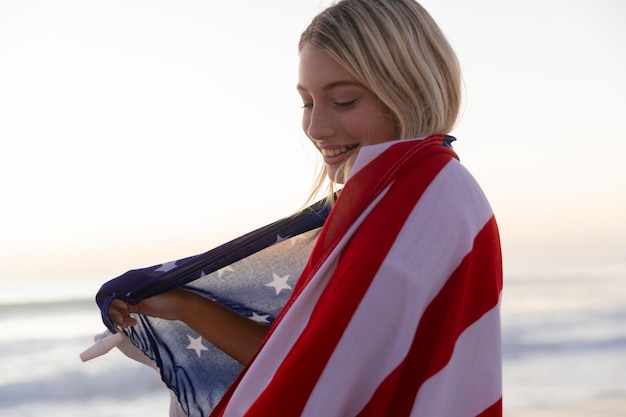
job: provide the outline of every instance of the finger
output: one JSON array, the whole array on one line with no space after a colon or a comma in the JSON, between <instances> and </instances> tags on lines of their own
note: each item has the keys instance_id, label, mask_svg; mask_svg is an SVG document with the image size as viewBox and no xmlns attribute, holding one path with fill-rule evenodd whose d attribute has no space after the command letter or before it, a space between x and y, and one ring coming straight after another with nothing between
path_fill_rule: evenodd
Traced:
<instances>
[{"instance_id":1,"label":"finger","mask_svg":"<svg viewBox=\"0 0 626 417\"><path fill-rule=\"evenodd\" d=\"M109 308L108 313L107 311L110 320L114 323L119 324L122 320L122 316L118 311L113 308Z\"/></svg>"},{"instance_id":2,"label":"finger","mask_svg":"<svg viewBox=\"0 0 626 417\"><path fill-rule=\"evenodd\" d=\"M127 328L127 327L136 325L137 323L136 319L133 318L129 316L123 316L116 311L112 311L109 313L109 317L113 323L122 328Z\"/></svg>"},{"instance_id":3,"label":"finger","mask_svg":"<svg viewBox=\"0 0 626 417\"><path fill-rule=\"evenodd\" d=\"M111 302L110 307L111 308L113 308L122 311L128 310L128 304L125 302L119 299L115 299Z\"/></svg>"},{"instance_id":4,"label":"finger","mask_svg":"<svg viewBox=\"0 0 626 417\"><path fill-rule=\"evenodd\" d=\"M137 324L137 320L129 316L124 318L122 326L123 328L127 328L127 327L136 325Z\"/></svg>"},{"instance_id":5,"label":"finger","mask_svg":"<svg viewBox=\"0 0 626 417\"><path fill-rule=\"evenodd\" d=\"M109 318L115 323L120 326L124 328L135 325L137 323L135 319L129 316L130 313L135 312L132 310L137 310L137 308L132 308L126 303L118 299L112 301L108 311Z\"/></svg>"}]
</instances>

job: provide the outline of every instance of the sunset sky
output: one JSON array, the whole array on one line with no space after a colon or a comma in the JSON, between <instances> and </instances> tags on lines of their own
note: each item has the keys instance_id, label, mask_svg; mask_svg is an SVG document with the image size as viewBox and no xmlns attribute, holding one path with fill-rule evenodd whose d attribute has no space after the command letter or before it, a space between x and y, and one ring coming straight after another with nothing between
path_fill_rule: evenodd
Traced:
<instances>
[{"instance_id":1,"label":"sunset sky","mask_svg":"<svg viewBox=\"0 0 626 417\"><path fill-rule=\"evenodd\" d=\"M7 289L28 282L48 283L60 291L93 287L128 270L195 254L296 211L309 195L319 160L300 128L301 103L296 90L298 59L296 45L300 33L327 1L297 0L218 2L198 1L109 1L61 0L53 2L8 0L0 2L0 280ZM512 275L626 272L626 27L626 3L618 0L578 1L428 0L421 1L442 27L459 56L464 71L465 107L457 128L455 150L486 191L501 227L506 273Z\"/></svg>"}]
</instances>

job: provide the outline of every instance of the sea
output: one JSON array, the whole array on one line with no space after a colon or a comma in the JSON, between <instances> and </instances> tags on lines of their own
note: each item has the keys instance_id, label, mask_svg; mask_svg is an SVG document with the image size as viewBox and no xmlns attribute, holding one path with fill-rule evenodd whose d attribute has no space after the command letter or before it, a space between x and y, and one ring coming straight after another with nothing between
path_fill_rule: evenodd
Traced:
<instances>
[{"instance_id":1,"label":"sea","mask_svg":"<svg viewBox=\"0 0 626 417\"><path fill-rule=\"evenodd\" d=\"M554 406L616 396L626 396L626 276L622 273L512 277L506 279L502 305L504 413L546 406ZM0 299L0 417L46 416L51 417L134 417L138 416L167 417L169 412L169 393L154 370L129 359L115 349L104 356L83 363L78 355L92 344L94 335L105 330L92 294L75 294L64 296L63 283L55 282L56 296L31 297L39 290L29 287L18 297L5 292Z\"/></svg>"}]
</instances>

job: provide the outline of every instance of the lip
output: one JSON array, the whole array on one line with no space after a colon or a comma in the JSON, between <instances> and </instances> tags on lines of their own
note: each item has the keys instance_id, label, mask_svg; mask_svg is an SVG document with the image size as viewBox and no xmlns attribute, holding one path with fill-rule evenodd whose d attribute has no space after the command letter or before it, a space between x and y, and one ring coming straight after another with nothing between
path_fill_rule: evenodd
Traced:
<instances>
[{"instance_id":1,"label":"lip","mask_svg":"<svg viewBox=\"0 0 626 417\"><path fill-rule=\"evenodd\" d=\"M351 145L325 146L318 146L318 150L319 150L323 157L324 163L328 165L335 165L343 163L347 159L358 151L359 147L359 144L355 144Z\"/></svg>"}]
</instances>

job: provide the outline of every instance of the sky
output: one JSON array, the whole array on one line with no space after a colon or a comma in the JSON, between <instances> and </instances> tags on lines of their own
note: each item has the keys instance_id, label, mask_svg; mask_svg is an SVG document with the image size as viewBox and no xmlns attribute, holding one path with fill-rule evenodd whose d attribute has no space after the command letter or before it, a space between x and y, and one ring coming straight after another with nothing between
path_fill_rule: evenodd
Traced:
<instances>
[{"instance_id":1,"label":"sky","mask_svg":"<svg viewBox=\"0 0 626 417\"><path fill-rule=\"evenodd\" d=\"M212 2L196 0L0 1L0 281L6 289L37 282L66 293L80 288L95 292L102 283L129 270L201 253L240 235L298 210L309 195L320 161L300 128L301 103L296 91L298 59L296 44L302 30L329 1L299 0ZM506 275L514 277L542 274L612 274L626 272L626 99L626 28L626 3L619 0L561 0L520 2L511 0L425 0L421 2L444 30L460 59L464 75L464 108L454 135L456 151L484 189L494 209L501 231Z\"/></svg>"}]
</instances>

